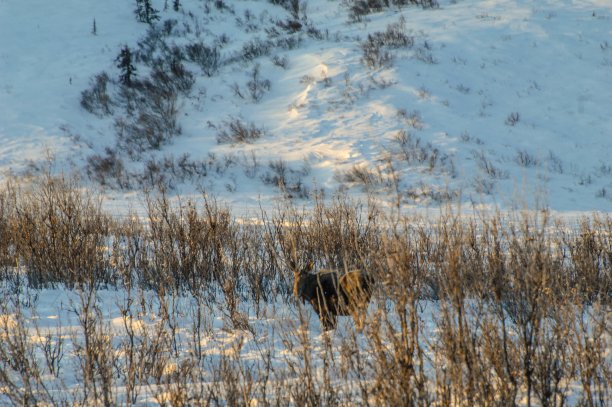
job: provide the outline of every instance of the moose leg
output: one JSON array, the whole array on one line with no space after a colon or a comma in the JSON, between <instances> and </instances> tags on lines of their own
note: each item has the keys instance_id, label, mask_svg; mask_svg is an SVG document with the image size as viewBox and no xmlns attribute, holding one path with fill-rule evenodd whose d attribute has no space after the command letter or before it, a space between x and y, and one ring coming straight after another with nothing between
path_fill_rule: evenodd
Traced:
<instances>
[{"instance_id":1,"label":"moose leg","mask_svg":"<svg viewBox=\"0 0 612 407\"><path fill-rule=\"evenodd\" d=\"M327 331L335 329L337 325L337 319L335 315L331 312L328 310L322 310L321 314L319 315L322 326L325 332L326 331Z\"/></svg>"},{"instance_id":2,"label":"moose leg","mask_svg":"<svg viewBox=\"0 0 612 407\"><path fill-rule=\"evenodd\" d=\"M366 316L365 312L358 308L354 309L353 309L351 313L357 330L360 334L363 330L365 322Z\"/></svg>"},{"instance_id":3,"label":"moose leg","mask_svg":"<svg viewBox=\"0 0 612 407\"><path fill-rule=\"evenodd\" d=\"M312 307L316 309L324 331L328 331L336 328L336 315L333 310L329 308L327 303L324 298L319 298L316 305L314 303Z\"/></svg>"},{"instance_id":4,"label":"moose leg","mask_svg":"<svg viewBox=\"0 0 612 407\"><path fill-rule=\"evenodd\" d=\"M320 320L320 322L324 331L328 331L336 328L337 322L336 315L328 309L326 305L316 300L312 300L311 304L313 308Z\"/></svg>"},{"instance_id":5,"label":"moose leg","mask_svg":"<svg viewBox=\"0 0 612 407\"><path fill-rule=\"evenodd\" d=\"M325 331L328 331L336 328L337 324L337 299L331 296L327 297L320 291L317 292L316 307L313 302L313 308L319 309L319 316L322 326Z\"/></svg>"}]
</instances>

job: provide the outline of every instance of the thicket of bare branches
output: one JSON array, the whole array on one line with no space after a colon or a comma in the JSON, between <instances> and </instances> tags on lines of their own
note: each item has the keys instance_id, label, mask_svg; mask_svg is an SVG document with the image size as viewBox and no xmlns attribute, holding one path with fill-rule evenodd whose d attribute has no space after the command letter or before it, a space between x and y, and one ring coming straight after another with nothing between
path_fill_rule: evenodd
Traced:
<instances>
[{"instance_id":1,"label":"thicket of bare branches","mask_svg":"<svg viewBox=\"0 0 612 407\"><path fill-rule=\"evenodd\" d=\"M48 402L56 405L133 404L146 392L162 405L246 405L255 400L264 405L336 405L359 401L365 405L561 405L572 404L604 406L611 402L609 387L611 376L609 313L612 294L612 218L594 215L571 225L554 218L546 211L488 215L462 216L449 210L432 220L410 215L398 215L343 198L316 202L311 210L299 210L287 204L251 223L236 221L229 209L214 201L175 203L162 193L148 196L147 218L116 218L103 211L99 202L73 180L49 177L27 188L9 184L0 191L0 262L2 279L0 305L0 401L23 405ZM272 337L279 337L288 352L279 355L271 341L262 344L258 361L241 359L241 343L232 351L213 358L202 349L202 339L213 334L210 314L222 309L229 329L253 335L255 321L277 303L286 303L304 317L310 310L297 306L290 297L291 276L285 262L295 244L302 262L313 260L318 268L365 268L378 282L364 334L349 330L322 337L322 349L314 351L308 331L298 317L293 329L272 328ZM76 295L71 306L78 324L69 336L60 327L46 333L38 327L35 316L37 289L60 286ZM124 323L119 332L108 327L98 296L102 290L122 290L124 299L117 304ZM426 307L434 308L429 323L423 314ZM72 387L65 378L71 374L79 384ZM244 304L252 308L249 320Z\"/></svg>"}]
</instances>

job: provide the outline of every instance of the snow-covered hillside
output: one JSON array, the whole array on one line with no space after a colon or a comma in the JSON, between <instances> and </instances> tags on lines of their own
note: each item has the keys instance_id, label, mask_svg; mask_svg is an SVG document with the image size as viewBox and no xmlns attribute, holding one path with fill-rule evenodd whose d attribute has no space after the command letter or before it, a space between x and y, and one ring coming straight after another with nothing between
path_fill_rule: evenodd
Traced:
<instances>
[{"instance_id":1,"label":"snow-covered hillside","mask_svg":"<svg viewBox=\"0 0 612 407\"><path fill-rule=\"evenodd\" d=\"M136 20L134 1L67 0L63 2L2 0L0 6L0 166L2 173L20 175L45 166L49 155L55 156L54 170L76 170L95 183L102 182L119 202L129 201L127 191L162 182L185 196L203 189L242 209L281 195L279 182L287 194L302 200L321 189L328 195L339 189L353 193L372 192L385 200L399 192L405 205L434 206L449 200L510 206L540 202L558 211L608 211L612 206L612 118L612 3L605 1L440 1L440 8L392 7L360 16L350 10L351 1L307 0L295 11L264 0L208 1L182 0L178 11L173 10L173 2L152 1L160 17L150 25ZM159 72L166 73L173 94L160 94L158 90L121 86L117 57L125 46L134 53L135 81L159 84ZM108 105L83 109L83 91L91 91L103 72ZM182 86L172 82L172 63L182 69ZM154 132L161 133L159 142L145 141ZM160 100L150 102L155 91Z\"/></svg>"}]
</instances>

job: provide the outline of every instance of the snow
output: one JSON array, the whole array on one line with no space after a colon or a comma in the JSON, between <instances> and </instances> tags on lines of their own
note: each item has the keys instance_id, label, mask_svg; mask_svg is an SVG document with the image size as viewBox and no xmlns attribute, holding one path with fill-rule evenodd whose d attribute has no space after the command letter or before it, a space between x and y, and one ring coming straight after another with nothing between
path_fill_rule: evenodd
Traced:
<instances>
[{"instance_id":1,"label":"snow","mask_svg":"<svg viewBox=\"0 0 612 407\"><path fill-rule=\"evenodd\" d=\"M119 364L127 363L130 341L135 340L137 353L150 341L169 339L173 344L171 349L161 348L158 354L163 370L162 377L170 377L181 362L199 357L203 366L210 366L210 369L201 369L198 373L206 375L198 385L220 385L217 370L222 360L229 364L239 362L244 369L250 366L255 380L263 379L259 375L264 373L263 364L270 363L275 380L291 381L299 379L296 372L288 369L288 365L297 366L304 362L303 358L307 355L312 358L313 368L320 368L330 349L337 349L356 333L348 318L340 318L338 328L332 333L321 332L316 315L305 308L293 307L281 300L268 303L257 314L254 307L243 305L239 310L247 316L248 329L235 329L227 318L221 301L218 306L208 303L200 304L192 297L166 297L170 320L161 319L163 306L157 293L151 292L132 293L131 298L122 290L96 290L92 316L98 313L102 318L90 320L90 329L100 329L112 340L113 354ZM61 392L76 390L83 384L83 372L78 360L85 346L84 329L84 308L87 294L61 288L37 290L34 296L10 294L8 286L2 286L2 294L8 298L27 300L21 309L27 322L25 334L35 353L37 363L45 363L44 343L47 338L52 338L54 347L61 341L61 367L59 377L48 375L46 386L52 395L61 399ZM138 386L136 405L156 405L165 388L152 382ZM424 302L419 306L425 335L434 329L432 314L438 308L434 303ZM13 316L0 313L0 331L17 328L17 324ZM117 383L113 389L120 403L126 403L126 389ZM360 334L356 339L358 346L365 347L368 339ZM198 336L193 328L198 322L202 325ZM255 401L263 396L252 390ZM368 313L376 313L376 307L372 305ZM8 402L0 392L0 403ZM130 338L128 329L135 333L135 339ZM202 308L201 315L196 312L197 306ZM175 324L176 331L172 331L169 324ZM275 397L270 393L267 398Z\"/></svg>"},{"instance_id":2,"label":"snow","mask_svg":"<svg viewBox=\"0 0 612 407\"><path fill-rule=\"evenodd\" d=\"M261 181L271 161L285 160L292 175L313 190L322 188L328 197L338 190L366 199L363 187L339 180L356 166L385 174L385 161L390 155L399 174L403 202L407 211L427 210L443 204L419 192L448 188L460 192L460 203L468 206L509 209L542 202L557 214L573 219L593 211L612 212L612 2L605 0L503 0L441 1L441 9L395 8L369 15L361 22L351 23L340 1L308 0L307 20L323 33L323 40L304 36L296 49L275 49L254 61L225 64L215 76L206 78L195 64L187 65L197 79L190 93L179 100L180 135L159 151L148 152L145 159L188 154L192 159L207 160L212 153L225 170L211 171L205 178L176 185L175 194L188 199L210 193L240 215L273 208L283 193ZM119 74L115 59L124 44L134 49L147 33L148 25L135 21L134 2L122 0L65 0L61 3L42 0L0 0L0 180L23 176L51 161L54 171L80 172L85 180L86 158L115 145L114 120L126 114L117 107L112 117L96 117L80 107L81 92L89 87L94 76L104 71L115 81ZM249 40L267 38L265 29L274 26L273 20L287 18L288 12L263 0L226 1L235 11L216 10L209 1L181 0L182 11L161 11L161 19L173 18L189 27L183 36L173 35L167 41L178 45L197 38L210 45L225 34L230 41L221 50L226 61ZM241 360L260 361L262 349L274 349L273 361L281 366L299 355L299 347L287 347L286 331L297 332L298 309L285 303L271 303L262 317L246 303L243 310L253 331L231 329L220 307L209 311L209 328L200 345L213 358L239 353ZM60 289L38 291L35 315L29 315L42 331L58 334L78 343L78 321L73 309L78 300L75 292ZM360 41L402 19L415 44L412 48L393 50L392 65L372 70L363 65ZM402 161L394 138L398 131L407 130L416 141L449 156L454 168ZM265 128L264 136L249 144L218 144L215 130L232 116ZM104 206L119 217L145 206L139 191L106 189ZM119 307L124 292L99 292L104 320L121 341L125 326ZM262 78L271 80L271 88L258 103L234 95L233 84L244 89L255 64L259 64ZM309 342L321 353L327 339L311 311L306 313ZM427 329L434 330L435 303L427 303L421 316ZM382 184L372 193L383 202L393 201L393 192ZM156 324L155 312L136 321L136 330ZM352 333L350 322L344 320L333 341ZM15 315L0 314L0 325L15 327ZM151 386L141 394L141 403L154 403ZM248 9L257 28L246 29L243 23ZM274 55L288 59L286 70L272 63ZM190 327L189 304L183 304L186 313L179 325ZM130 162L123 156L130 170L141 170L144 162ZM68 387L78 385L76 371L65 379ZM249 176L244 164L254 157L253 176ZM139 75L146 75L147 67L137 65ZM38 332L31 332L33 341L42 340ZM153 3L162 10L162 0Z\"/></svg>"},{"instance_id":3,"label":"snow","mask_svg":"<svg viewBox=\"0 0 612 407\"><path fill-rule=\"evenodd\" d=\"M442 2L440 9L403 8L368 15L362 22L349 23L347 10L333 2L310 0L306 10L308 21L325 35L321 41L304 35L297 49L278 49L253 61L227 64L211 79L201 74L196 66L187 67L196 74L196 83L188 97L180 99L180 136L151 157L188 155L192 158L255 156L260 166L255 177L248 178L240 164L196 182L177 185L176 193L197 196L199 186L231 204L248 208L279 197L277 188L258 182L269 162L283 158L290 169L309 167L301 182L332 192L340 188L360 196L360 186L340 185L337 177L357 165L375 171L392 145L391 138L400 128L451 157L456 173L430 174L422 168L396 163L404 190L443 187L462 191L463 202L511 208L523 198L533 205L537 193L555 211L609 211L612 191L610 101L612 97L612 54L611 5L606 1L540 2L518 1ZM0 164L2 174L21 174L53 157L60 169L80 172L89 156L114 145L113 117L98 118L79 107L80 95L95 75L105 70L113 79L119 75L114 61L122 45L134 48L147 32L147 24L136 22L131 2L65 1L61 7L45 1L25 2L5 0L0 3ZM233 11L217 10L207 2L182 1L182 12L161 11L161 21L173 17L191 28L168 42L179 44L198 38L209 44L224 35L230 40L221 53L226 60L252 38L266 39L265 28L288 15L287 11L262 1L228 2ZM371 70L362 64L359 42L402 17L407 31L416 40L413 49L393 50L394 60L390 67ZM266 128L265 137L247 145L218 145L214 128L233 116ZM257 103L233 95L232 84L244 87L254 64L260 64L262 78L271 80L271 90ZM474 161L474 153L486 158L503 175L492 178ZM130 192L107 192L120 208L130 207ZM404 198L406 205L417 208L440 204L428 198ZM288 59L287 70L271 63L274 54ZM397 118L400 110L417 117L418 122ZM526 165L517 163L521 151L534 160ZM507 124L511 114L518 114L516 123ZM138 74L145 75L147 67L141 66ZM92 35L94 18L97 34ZM115 119L123 114L115 109ZM162 1L153 4L162 9Z\"/></svg>"}]
</instances>

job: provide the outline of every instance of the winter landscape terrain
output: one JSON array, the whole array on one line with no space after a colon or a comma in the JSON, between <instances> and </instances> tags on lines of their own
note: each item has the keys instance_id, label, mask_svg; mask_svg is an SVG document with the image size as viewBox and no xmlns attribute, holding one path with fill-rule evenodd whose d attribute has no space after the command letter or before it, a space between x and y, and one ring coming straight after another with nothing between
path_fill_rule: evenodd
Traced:
<instances>
[{"instance_id":1,"label":"winter landscape terrain","mask_svg":"<svg viewBox=\"0 0 612 407\"><path fill-rule=\"evenodd\" d=\"M436 0L63 0L0 0L0 405L609 405L611 399L610 303L612 295L612 1ZM365 330L359 333L350 318L341 318L336 330L324 332L312 308L293 297L292 261L301 267L312 261L317 269L365 269L376 281Z\"/></svg>"}]
</instances>

